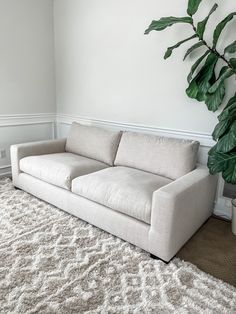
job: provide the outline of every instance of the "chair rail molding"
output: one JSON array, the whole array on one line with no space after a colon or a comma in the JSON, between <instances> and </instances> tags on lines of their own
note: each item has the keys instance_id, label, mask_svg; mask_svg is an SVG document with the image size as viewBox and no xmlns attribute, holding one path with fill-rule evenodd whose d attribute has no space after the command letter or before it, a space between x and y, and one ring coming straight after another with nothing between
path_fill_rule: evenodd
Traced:
<instances>
[{"instance_id":1,"label":"chair rail molding","mask_svg":"<svg viewBox=\"0 0 236 314\"><path fill-rule=\"evenodd\" d=\"M104 126L116 129L131 131L144 132L152 134L175 137L186 139L190 139L199 141L202 146L206 147L210 147L214 145L214 142L212 138L211 134L202 133L196 132L191 132L183 130L179 130L167 128L162 128L154 126L150 126L139 124L120 122L84 117L76 115L57 113L57 128L60 128L61 124L70 125L74 121L84 124L100 126Z\"/></svg>"},{"instance_id":2,"label":"chair rail molding","mask_svg":"<svg viewBox=\"0 0 236 314\"><path fill-rule=\"evenodd\" d=\"M35 114L16 114L4 115L0 115L0 127L9 126L27 125L36 124L47 124L49 123L54 124L56 119L56 114L54 113L39 113Z\"/></svg>"},{"instance_id":3,"label":"chair rail molding","mask_svg":"<svg viewBox=\"0 0 236 314\"><path fill-rule=\"evenodd\" d=\"M14 137L19 139L17 141L27 141L38 140L42 135L42 138L53 139L56 135L56 113L36 113L34 114L16 114L0 115L0 150L4 149L6 152L6 157L1 159L0 160L0 177L7 176L11 174L10 155L9 148L10 150L10 145L16 143ZM27 127L27 131L23 130ZM20 138L22 133L22 139ZM27 134L28 131L29 137Z\"/></svg>"}]
</instances>

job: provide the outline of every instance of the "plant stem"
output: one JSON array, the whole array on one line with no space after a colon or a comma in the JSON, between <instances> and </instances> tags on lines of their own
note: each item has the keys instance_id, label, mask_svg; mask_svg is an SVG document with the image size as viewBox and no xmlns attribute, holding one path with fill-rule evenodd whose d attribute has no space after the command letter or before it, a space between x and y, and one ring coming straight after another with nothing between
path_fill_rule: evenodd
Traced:
<instances>
[{"instance_id":1,"label":"plant stem","mask_svg":"<svg viewBox=\"0 0 236 314\"><path fill-rule=\"evenodd\" d=\"M200 42L201 40L208 49L209 50L213 53L217 55L217 57L223 60L228 66L230 68L234 71L236 70L231 66L231 65L227 59L226 59L224 55L222 55L215 49L214 49L208 45L208 44L204 39L200 39L199 35L197 34L197 30L194 24L195 23L191 23L192 26L194 31L197 36Z\"/></svg>"}]
</instances>

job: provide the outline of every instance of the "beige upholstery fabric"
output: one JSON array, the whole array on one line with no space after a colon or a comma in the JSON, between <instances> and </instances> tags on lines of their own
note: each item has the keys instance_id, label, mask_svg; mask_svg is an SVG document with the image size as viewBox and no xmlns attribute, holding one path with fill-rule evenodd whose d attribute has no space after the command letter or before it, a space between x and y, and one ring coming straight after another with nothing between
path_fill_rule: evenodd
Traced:
<instances>
[{"instance_id":1,"label":"beige upholstery fabric","mask_svg":"<svg viewBox=\"0 0 236 314\"><path fill-rule=\"evenodd\" d=\"M145 250L148 248L148 234L150 229L150 225L116 211L72 193L69 191L53 185L33 177L22 172L19 176L19 187L41 199L52 204L57 207L98 227L127 241Z\"/></svg>"},{"instance_id":2,"label":"beige upholstery fabric","mask_svg":"<svg viewBox=\"0 0 236 314\"><path fill-rule=\"evenodd\" d=\"M66 139L58 139L54 140L50 140L33 142L12 145L10 149L11 153L11 158L12 176L13 182L16 187L17 185L18 177L20 173L19 163L21 159L28 156L37 155L49 154L65 152L65 149Z\"/></svg>"},{"instance_id":3,"label":"beige upholstery fabric","mask_svg":"<svg viewBox=\"0 0 236 314\"><path fill-rule=\"evenodd\" d=\"M71 180L76 177L88 174L89 173L103 169L107 167L107 165L98 161L84 157L74 154L64 152L66 153L60 153L44 155L26 157L20 160L20 170L24 172L40 179L49 183L62 187L66 189L70 189L71 185Z\"/></svg>"},{"instance_id":4,"label":"beige upholstery fabric","mask_svg":"<svg viewBox=\"0 0 236 314\"><path fill-rule=\"evenodd\" d=\"M130 216L147 223L150 225L152 196L153 192L159 188L171 182L172 180L152 174L135 169L124 167L113 167L83 177L75 178L72 182L72 192L79 195L120 212L124 213Z\"/></svg>"},{"instance_id":5,"label":"beige upholstery fabric","mask_svg":"<svg viewBox=\"0 0 236 314\"><path fill-rule=\"evenodd\" d=\"M214 203L217 179L217 177L209 175L209 170L205 167L201 166L186 175L153 193L153 200L151 224L151 229L149 235L149 251L167 261L171 259L184 244L197 230L212 213Z\"/></svg>"},{"instance_id":6,"label":"beige upholstery fabric","mask_svg":"<svg viewBox=\"0 0 236 314\"><path fill-rule=\"evenodd\" d=\"M106 201L117 203L126 211L125 215L120 211L111 209L106 205L101 205L93 201L75 194L70 191L41 180L20 171L19 166L20 160L28 156L65 152L65 139L15 145L11 146L12 173L14 185L66 211L132 243L167 261L171 259L179 249L194 233L211 214L214 203L214 198L216 187L216 178L209 175L207 168L198 168L173 182L154 182L152 174L146 173L145 176L141 176L142 171L131 169L133 175L122 175L118 173L113 182L111 175L107 181L107 191L112 191ZM124 195L123 199L119 199L119 192L116 188L116 182L124 182L126 188L119 191ZM99 183L97 191L95 186L93 195L98 197L104 186L95 176ZM116 167L106 169L80 178L87 178L96 174L125 167ZM152 203L151 216L144 209L146 205ZM137 219L144 219L147 223L151 219L151 225ZM146 200L153 194L152 202ZM139 199L142 203L142 211L139 205ZM133 212L138 208L138 215ZM144 159L149 157L146 152ZM142 148L139 153L143 155ZM133 204L138 207L134 209ZM76 183L77 179L71 182Z\"/></svg>"},{"instance_id":7,"label":"beige upholstery fabric","mask_svg":"<svg viewBox=\"0 0 236 314\"><path fill-rule=\"evenodd\" d=\"M186 140L163 137L132 132L123 132L115 161L115 165L126 166L136 168L173 179L176 179L193 170L196 166L197 154L199 146L198 142Z\"/></svg>"},{"instance_id":8,"label":"beige upholstery fabric","mask_svg":"<svg viewBox=\"0 0 236 314\"><path fill-rule=\"evenodd\" d=\"M79 124L75 122L71 125L71 129L66 142L66 151L84 156L90 158L98 160L110 165L113 165L119 143L121 134L121 132L117 131L112 131L92 126L87 126Z\"/></svg>"}]
</instances>

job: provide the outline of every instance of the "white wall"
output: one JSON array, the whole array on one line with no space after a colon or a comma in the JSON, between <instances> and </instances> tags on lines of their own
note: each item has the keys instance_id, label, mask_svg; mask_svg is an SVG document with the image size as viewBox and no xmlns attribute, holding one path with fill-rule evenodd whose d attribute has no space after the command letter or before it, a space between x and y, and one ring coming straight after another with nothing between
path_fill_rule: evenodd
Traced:
<instances>
[{"instance_id":1,"label":"white wall","mask_svg":"<svg viewBox=\"0 0 236 314\"><path fill-rule=\"evenodd\" d=\"M9 148L11 144L41 139L47 139L52 137L52 117L46 113L55 113L56 107L54 57L53 20L53 0L0 0L0 150L6 150L6 157L0 160L0 174L8 172L10 162L9 155Z\"/></svg>"},{"instance_id":2,"label":"white wall","mask_svg":"<svg viewBox=\"0 0 236 314\"><path fill-rule=\"evenodd\" d=\"M55 91L54 68L53 29L53 0L0 0L0 114L14 114L55 112Z\"/></svg>"},{"instance_id":3,"label":"white wall","mask_svg":"<svg viewBox=\"0 0 236 314\"><path fill-rule=\"evenodd\" d=\"M172 45L191 34L191 26L179 25L161 32L155 32L148 36L143 35L151 20L170 15L183 16L185 12L187 0L148 0L88 0L55 0L54 16L55 20L56 73L57 85L57 108L59 113L74 114L84 117L152 126L210 134L217 121L216 116L207 110L205 105L190 99L184 94L187 86L186 79L193 60L182 62L184 50L180 48L174 52L172 58L164 62L163 57L166 47ZM217 14L211 19L211 28L228 12L236 9L236 4L231 0L225 0L221 5ZM206 15L215 1L211 0L205 0L201 8L201 13L197 17L201 19ZM232 35L236 24L232 23L231 28Z\"/></svg>"}]
</instances>

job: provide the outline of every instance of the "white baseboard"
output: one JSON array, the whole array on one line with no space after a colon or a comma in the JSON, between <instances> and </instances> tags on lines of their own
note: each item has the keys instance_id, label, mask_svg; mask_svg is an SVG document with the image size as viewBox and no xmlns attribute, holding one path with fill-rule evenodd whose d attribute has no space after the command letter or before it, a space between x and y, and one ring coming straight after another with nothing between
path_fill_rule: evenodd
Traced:
<instances>
[{"instance_id":1,"label":"white baseboard","mask_svg":"<svg viewBox=\"0 0 236 314\"><path fill-rule=\"evenodd\" d=\"M232 208L231 199L227 198L226 198L222 196L217 199L214 211L214 214L223 218L230 220L232 219Z\"/></svg>"},{"instance_id":2,"label":"white baseboard","mask_svg":"<svg viewBox=\"0 0 236 314\"><path fill-rule=\"evenodd\" d=\"M6 165L8 166L1 166L0 169L0 178L5 177L11 177L11 165Z\"/></svg>"}]
</instances>

